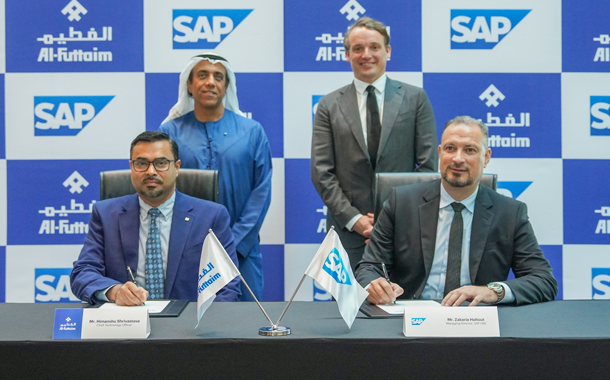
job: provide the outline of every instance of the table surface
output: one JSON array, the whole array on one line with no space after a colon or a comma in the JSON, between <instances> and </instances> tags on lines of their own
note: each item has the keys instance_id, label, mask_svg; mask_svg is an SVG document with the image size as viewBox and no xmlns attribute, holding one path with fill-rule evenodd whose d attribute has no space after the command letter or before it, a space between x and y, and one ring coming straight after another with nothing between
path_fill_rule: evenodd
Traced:
<instances>
[{"instance_id":1,"label":"table surface","mask_svg":"<svg viewBox=\"0 0 610 380\"><path fill-rule=\"evenodd\" d=\"M292 328L292 334L284 337L265 337L257 335L259 328L269 326L268 322L255 303L249 302L214 303L203 316L200 325L196 328L196 304L191 302L178 318L151 318L151 333L148 340L178 339L314 339L318 338L343 339L406 339L402 333L403 318L370 319L361 314L350 330L341 317L335 302L293 302L280 324ZM498 307L501 338L594 338L603 339L610 338L608 323L610 315L610 302L603 300L571 300L550 302L517 307L505 306ZM5 303L0 305L0 341L42 341L51 340L55 308L85 308L85 304L33 304ZM275 323L287 302L264 302L263 306Z\"/></svg>"}]
</instances>

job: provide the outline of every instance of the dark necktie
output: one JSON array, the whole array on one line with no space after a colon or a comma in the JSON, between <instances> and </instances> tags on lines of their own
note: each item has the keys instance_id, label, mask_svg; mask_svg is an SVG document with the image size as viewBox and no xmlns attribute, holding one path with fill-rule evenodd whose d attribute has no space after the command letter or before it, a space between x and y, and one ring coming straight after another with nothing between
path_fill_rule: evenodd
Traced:
<instances>
[{"instance_id":1,"label":"dark necktie","mask_svg":"<svg viewBox=\"0 0 610 380\"><path fill-rule=\"evenodd\" d=\"M462 244L463 236L463 220L461 212L465 207L462 203L453 202L451 205L455 212L451 225L450 230L448 252L447 269L444 293L445 296L451 291L460 287L461 267Z\"/></svg>"},{"instance_id":2,"label":"dark necktie","mask_svg":"<svg viewBox=\"0 0 610 380\"><path fill-rule=\"evenodd\" d=\"M373 170L375 170L381 131L381 126L379 110L375 93L375 88L371 85L369 85L366 90L368 92L367 101L367 110L366 114L367 128L367 140L368 150Z\"/></svg>"},{"instance_id":3,"label":"dark necktie","mask_svg":"<svg viewBox=\"0 0 610 380\"><path fill-rule=\"evenodd\" d=\"M146 244L146 257L145 272L146 288L149 292L149 299L164 299L164 285L163 262L160 240L160 233L157 224L157 219L160 214L160 210L157 208L151 208L148 213L151 218L151 222Z\"/></svg>"}]
</instances>

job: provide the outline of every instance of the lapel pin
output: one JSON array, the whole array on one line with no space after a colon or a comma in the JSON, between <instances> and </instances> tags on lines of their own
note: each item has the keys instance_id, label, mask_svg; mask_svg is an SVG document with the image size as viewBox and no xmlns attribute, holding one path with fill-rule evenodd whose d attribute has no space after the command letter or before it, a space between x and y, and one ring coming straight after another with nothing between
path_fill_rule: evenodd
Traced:
<instances>
[{"instance_id":1,"label":"lapel pin","mask_svg":"<svg viewBox=\"0 0 610 380\"><path fill-rule=\"evenodd\" d=\"M189 217L185 217L185 221L189 222L188 221L191 219Z\"/></svg>"}]
</instances>

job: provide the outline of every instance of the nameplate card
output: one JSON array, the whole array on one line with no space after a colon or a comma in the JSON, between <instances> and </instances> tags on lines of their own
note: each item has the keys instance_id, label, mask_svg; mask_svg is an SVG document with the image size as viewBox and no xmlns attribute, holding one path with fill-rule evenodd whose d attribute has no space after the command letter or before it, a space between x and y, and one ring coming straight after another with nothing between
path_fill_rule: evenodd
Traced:
<instances>
[{"instance_id":1,"label":"nameplate card","mask_svg":"<svg viewBox=\"0 0 610 380\"><path fill-rule=\"evenodd\" d=\"M410 337L500 337L497 307L493 306L481 306L479 307L405 307L403 332L405 336Z\"/></svg>"},{"instance_id":2,"label":"nameplate card","mask_svg":"<svg viewBox=\"0 0 610 380\"><path fill-rule=\"evenodd\" d=\"M120 307L108 309L91 308L81 309L56 309L53 332L53 339L146 339L150 334L150 321L147 307Z\"/></svg>"}]
</instances>

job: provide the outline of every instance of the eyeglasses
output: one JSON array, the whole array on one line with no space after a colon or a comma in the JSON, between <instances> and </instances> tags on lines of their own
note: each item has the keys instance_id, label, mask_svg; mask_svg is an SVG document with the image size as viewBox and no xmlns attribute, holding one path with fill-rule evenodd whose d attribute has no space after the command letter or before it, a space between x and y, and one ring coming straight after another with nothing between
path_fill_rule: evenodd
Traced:
<instances>
[{"instance_id":1,"label":"eyeglasses","mask_svg":"<svg viewBox=\"0 0 610 380\"><path fill-rule=\"evenodd\" d=\"M156 171L168 171L171 162L175 162L178 160L171 160L163 158L159 158L152 161L146 159L142 159L130 160L130 162L133 166L133 167L136 172L146 172L152 163Z\"/></svg>"}]
</instances>

